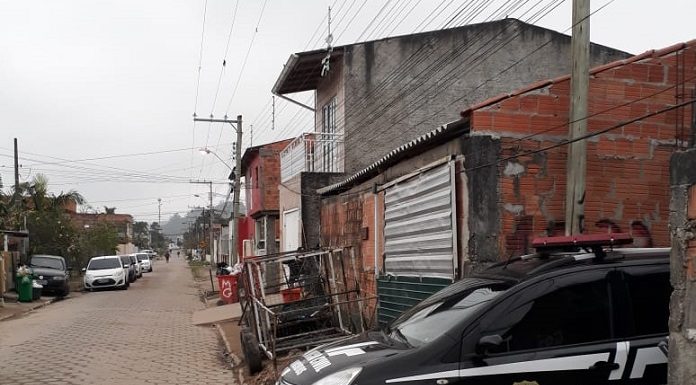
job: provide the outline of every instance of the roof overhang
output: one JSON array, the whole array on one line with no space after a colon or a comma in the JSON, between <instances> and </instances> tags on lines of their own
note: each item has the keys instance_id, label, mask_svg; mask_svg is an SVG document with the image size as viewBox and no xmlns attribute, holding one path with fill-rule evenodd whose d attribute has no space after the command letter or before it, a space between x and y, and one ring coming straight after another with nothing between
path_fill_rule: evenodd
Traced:
<instances>
[{"instance_id":1,"label":"roof overhang","mask_svg":"<svg viewBox=\"0 0 696 385\"><path fill-rule=\"evenodd\" d=\"M321 78L322 62L327 54L326 49L318 50L292 54L289 58L274 85L271 93L280 95L312 90L316 89ZM333 67L336 62L343 54L343 47L334 47L331 53L330 65Z\"/></svg>"},{"instance_id":2,"label":"roof overhang","mask_svg":"<svg viewBox=\"0 0 696 385\"><path fill-rule=\"evenodd\" d=\"M386 155L375 162L340 182L318 189L317 193L321 195L331 195L338 194L374 177L387 168L392 166L405 159L411 158L421 153L461 135L467 135L470 131L470 122L468 116L441 126L393 150Z\"/></svg>"}]
</instances>

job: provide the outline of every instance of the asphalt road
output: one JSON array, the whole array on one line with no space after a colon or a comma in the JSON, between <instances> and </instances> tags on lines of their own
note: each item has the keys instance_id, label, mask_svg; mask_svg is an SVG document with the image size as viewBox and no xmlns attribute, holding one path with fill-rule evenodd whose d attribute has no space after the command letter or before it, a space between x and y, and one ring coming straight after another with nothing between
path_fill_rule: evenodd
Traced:
<instances>
[{"instance_id":1,"label":"asphalt road","mask_svg":"<svg viewBox=\"0 0 696 385\"><path fill-rule=\"evenodd\" d=\"M153 273L147 273L126 291L114 290L89 293L52 304L22 317L0 322L0 384L230 384L234 383L232 372L222 358L220 341L215 328L191 326L191 313L204 307L198 296L189 270L182 259L173 258L168 264L163 261L156 261Z\"/></svg>"}]
</instances>

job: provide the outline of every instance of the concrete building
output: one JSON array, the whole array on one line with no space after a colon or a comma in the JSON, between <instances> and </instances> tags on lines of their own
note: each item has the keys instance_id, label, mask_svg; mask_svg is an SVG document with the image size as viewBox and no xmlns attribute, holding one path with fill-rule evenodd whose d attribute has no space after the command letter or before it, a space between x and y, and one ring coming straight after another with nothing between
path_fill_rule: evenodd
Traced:
<instances>
[{"instance_id":1,"label":"concrete building","mask_svg":"<svg viewBox=\"0 0 696 385\"><path fill-rule=\"evenodd\" d=\"M253 251L254 255L261 255L272 254L278 252L277 242L279 242L280 230L278 221L279 215L280 152L292 141L289 139L247 148L241 159L241 173L244 178L244 183L247 210L246 215L247 221L239 221L249 227L245 230L239 232L252 238ZM243 248L239 250L239 255L244 255Z\"/></svg>"},{"instance_id":2,"label":"concrete building","mask_svg":"<svg viewBox=\"0 0 696 385\"><path fill-rule=\"evenodd\" d=\"M321 189L321 244L332 246L354 246L362 260L364 289L375 288L383 302L398 303L395 308L380 307L380 318L386 322L419 298L395 295L386 299L382 293L397 293L412 284L425 294L501 259L530 252L533 237L562 233L564 227L567 142L570 78L563 76L534 83L522 89L485 100L462 111L460 120L448 124L392 150L382 158L338 183ZM593 68L590 79L587 151L587 173L584 206L584 227L587 232L631 232L637 246L669 246L668 220L669 210L669 159L673 152L684 147L691 138L690 125L694 109L689 96L696 86L696 40Z\"/></svg>"},{"instance_id":3,"label":"concrete building","mask_svg":"<svg viewBox=\"0 0 696 385\"><path fill-rule=\"evenodd\" d=\"M298 137L281 153L281 223L300 238L281 241L281 250L292 250L295 246L314 247L320 242L317 232L319 227L308 213L319 211L312 191L322 184L340 180L342 173L353 174L383 157L394 148L412 141L441 124L452 120L455 109L539 80L570 73L570 36L512 19L505 20L353 44L291 55L273 88L273 92L284 97L297 92L314 90L315 94L315 123L309 132ZM627 53L593 44L591 48L591 64L597 65L628 57ZM301 173L319 173L313 176Z\"/></svg>"},{"instance_id":4,"label":"concrete building","mask_svg":"<svg viewBox=\"0 0 696 385\"><path fill-rule=\"evenodd\" d=\"M98 223L107 223L111 225L117 230L119 242L117 246L117 254L128 254L136 252L136 246L132 243L133 235L133 217L129 214L97 214L83 213L67 212L78 230L88 229Z\"/></svg>"}]
</instances>

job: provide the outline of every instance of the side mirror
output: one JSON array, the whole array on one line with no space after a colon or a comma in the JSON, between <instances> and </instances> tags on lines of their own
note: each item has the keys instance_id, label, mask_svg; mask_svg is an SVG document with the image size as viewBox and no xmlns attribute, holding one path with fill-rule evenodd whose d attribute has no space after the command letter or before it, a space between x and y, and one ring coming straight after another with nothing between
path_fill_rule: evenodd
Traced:
<instances>
[{"instance_id":1,"label":"side mirror","mask_svg":"<svg viewBox=\"0 0 696 385\"><path fill-rule=\"evenodd\" d=\"M481 337L477 344L476 349L476 353L481 355L485 355L489 352L487 351L498 348L504 342L503 338L499 335L495 334L496 335L488 335Z\"/></svg>"},{"instance_id":2,"label":"side mirror","mask_svg":"<svg viewBox=\"0 0 696 385\"><path fill-rule=\"evenodd\" d=\"M81 270L83 273L86 272L86 268L82 268Z\"/></svg>"}]
</instances>

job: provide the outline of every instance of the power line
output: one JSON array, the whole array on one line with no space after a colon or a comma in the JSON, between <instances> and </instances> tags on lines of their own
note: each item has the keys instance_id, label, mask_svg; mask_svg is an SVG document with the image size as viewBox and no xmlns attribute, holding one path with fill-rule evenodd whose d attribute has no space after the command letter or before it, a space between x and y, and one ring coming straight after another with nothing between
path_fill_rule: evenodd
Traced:
<instances>
[{"instance_id":1,"label":"power line","mask_svg":"<svg viewBox=\"0 0 696 385\"><path fill-rule=\"evenodd\" d=\"M263 14L266 6L267 0L264 0L258 20L248 48L247 52L243 61L239 75L232 94L225 110L225 115L227 115L237 91L242 76L249 56L254 43Z\"/></svg>"}]
</instances>

